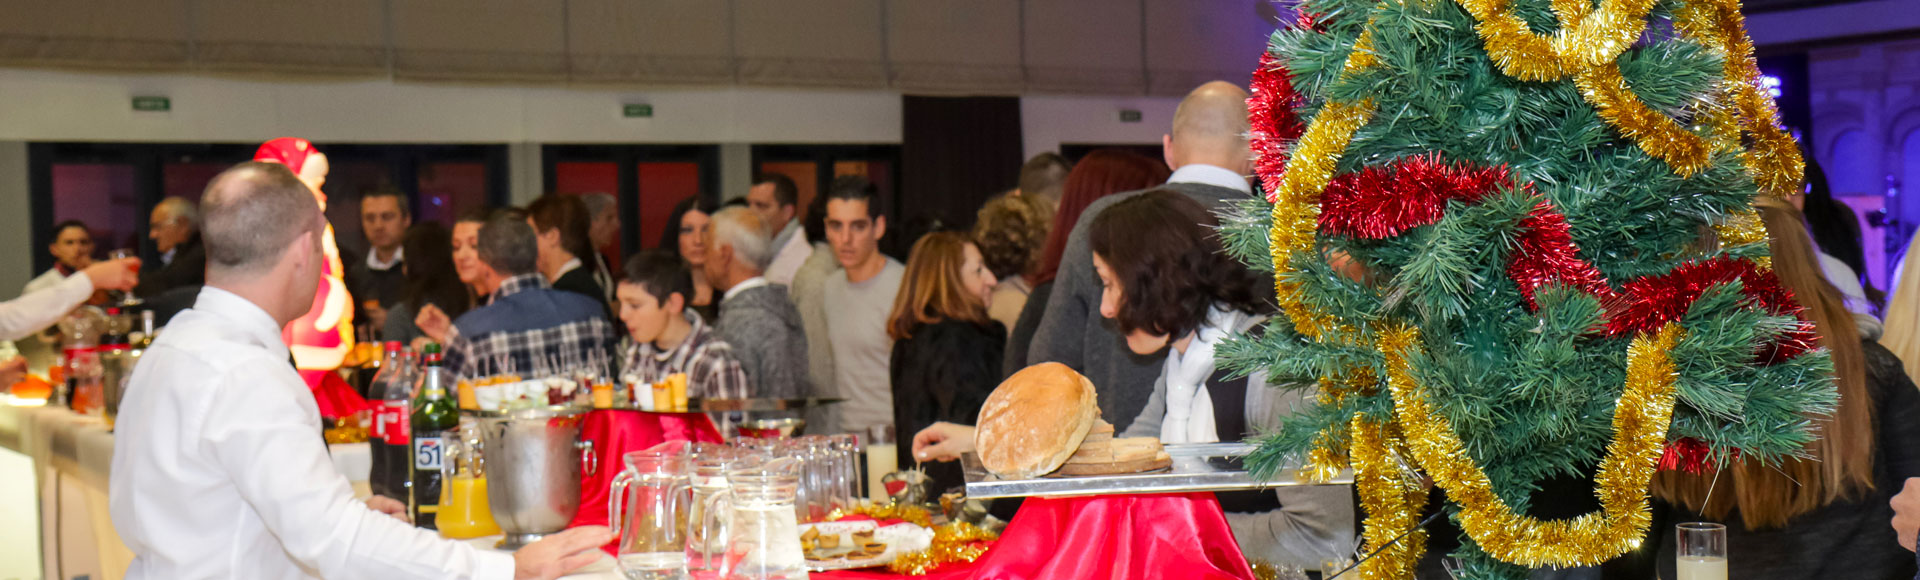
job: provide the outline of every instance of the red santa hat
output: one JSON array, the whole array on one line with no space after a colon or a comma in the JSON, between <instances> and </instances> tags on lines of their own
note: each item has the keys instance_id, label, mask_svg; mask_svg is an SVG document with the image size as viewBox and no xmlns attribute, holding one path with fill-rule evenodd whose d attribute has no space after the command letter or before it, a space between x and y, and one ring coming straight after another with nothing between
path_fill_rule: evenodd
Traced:
<instances>
[{"instance_id":1,"label":"red santa hat","mask_svg":"<svg viewBox=\"0 0 1920 580\"><path fill-rule=\"evenodd\" d=\"M281 137L265 142L258 148L254 157L255 161L279 163L285 165L296 174L300 173L307 160L318 151L305 139L289 137Z\"/></svg>"}]
</instances>

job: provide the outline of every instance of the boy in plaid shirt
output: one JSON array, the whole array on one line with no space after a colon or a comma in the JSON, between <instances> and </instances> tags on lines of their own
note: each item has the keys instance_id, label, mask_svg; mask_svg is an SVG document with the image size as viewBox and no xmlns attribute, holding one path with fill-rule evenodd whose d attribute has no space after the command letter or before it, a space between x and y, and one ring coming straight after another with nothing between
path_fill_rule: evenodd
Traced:
<instances>
[{"instance_id":1,"label":"boy in plaid shirt","mask_svg":"<svg viewBox=\"0 0 1920 580\"><path fill-rule=\"evenodd\" d=\"M698 398L741 399L751 396L746 376L730 347L697 313L687 308L687 301L694 291L689 267L679 257L664 251L654 250L638 254L627 262L616 290L619 315L631 338L622 348L623 376L631 377L641 384L656 383L675 373L685 373L688 378L688 396Z\"/></svg>"}]
</instances>

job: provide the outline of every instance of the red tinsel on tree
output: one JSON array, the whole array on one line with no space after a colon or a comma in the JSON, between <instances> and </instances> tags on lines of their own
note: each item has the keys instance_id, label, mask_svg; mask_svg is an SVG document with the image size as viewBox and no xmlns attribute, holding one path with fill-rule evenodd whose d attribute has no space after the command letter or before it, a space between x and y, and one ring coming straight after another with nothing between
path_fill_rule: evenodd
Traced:
<instances>
[{"instance_id":1,"label":"red tinsel on tree","mask_svg":"<svg viewBox=\"0 0 1920 580\"><path fill-rule=\"evenodd\" d=\"M1578 250L1570 234L1570 227L1564 216L1556 211L1548 200L1541 198L1527 217L1521 221L1516 237L1517 247L1510 258L1507 269L1509 277L1515 282L1530 308L1537 308L1535 293L1541 286L1557 283L1573 287L1598 297L1604 302L1614 299L1616 294L1602 274L1593 266L1577 256Z\"/></svg>"},{"instance_id":2,"label":"red tinsel on tree","mask_svg":"<svg viewBox=\"0 0 1920 580\"><path fill-rule=\"evenodd\" d=\"M1304 133L1305 127L1294 111L1302 100L1291 84L1288 69L1271 53L1264 53L1251 81L1251 91L1248 101L1250 125L1250 145L1256 156L1255 172L1268 194L1268 202L1274 201L1288 158L1288 147Z\"/></svg>"},{"instance_id":3,"label":"red tinsel on tree","mask_svg":"<svg viewBox=\"0 0 1920 580\"><path fill-rule=\"evenodd\" d=\"M1670 441L1665 445L1657 467L1664 471L1681 471L1692 474L1699 474L1717 471L1718 467L1713 459L1711 446L1695 438L1687 437ZM1738 450L1733 450L1733 458L1738 458Z\"/></svg>"},{"instance_id":4,"label":"red tinsel on tree","mask_svg":"<svg viewBox=\"0 0 1920 580\"><path fill-rule=\"evenodd\" d=\"M1813 325L1802 316L1802 309L1772 271L1760 269L1753 261L1725 256L1718 256L1710 259L1683 264L1664 276L1642 278L1626 284L1620 296L1609 308L1608 334L1627 335L1654 332L1667 323L1680 319L1700 295L1713 286L1739 281L1743 295L1770 314L1800 318L1798 329L1784 335L1778 342L1764 346L1758 360L1769 363L1791 358L1818 346Z\"/></svg>"},{"instance_id":5,"label":"red tinsel on tree","mask_svg":"<svg viewBox=\"0 0 1920 580\"><path fill-rule=\"evenodd\" d=\"M1438 222L1449 200L1476 201L1498 188L1509 186L1511 182L1506 167L1479 168L1467 163L1452 165L1442 162L1437 155L1428 154L1402 158L1393 162L1389 169L1371 168L1335 177L1323 192L1319 227L1322 233L1368 239L1385 239L1415 228Z\"/></svg>"}]
</instances>

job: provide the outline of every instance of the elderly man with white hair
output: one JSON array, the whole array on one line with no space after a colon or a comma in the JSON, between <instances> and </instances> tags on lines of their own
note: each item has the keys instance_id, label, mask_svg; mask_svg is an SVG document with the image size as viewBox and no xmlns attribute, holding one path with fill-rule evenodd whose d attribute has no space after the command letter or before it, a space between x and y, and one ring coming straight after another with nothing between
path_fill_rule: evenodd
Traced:
<instances>
[{"instance_id":1,"label":"elderly man with white hair","mask_svg":"<svg viewBox=\"0 0 1920 580\"><path fill-rule=\"evenodd\" d=\"M713 215L705 244L707 249L706 274L716 290L723 292L717 328L724 340L732 346L751 384L753 397L791 398L804 397L809 393L807 345L801 319L784 286L772 284L762 275L774 252L766 224L756 212L746 207L732 207Z\"/></svg>"}]
</instances>

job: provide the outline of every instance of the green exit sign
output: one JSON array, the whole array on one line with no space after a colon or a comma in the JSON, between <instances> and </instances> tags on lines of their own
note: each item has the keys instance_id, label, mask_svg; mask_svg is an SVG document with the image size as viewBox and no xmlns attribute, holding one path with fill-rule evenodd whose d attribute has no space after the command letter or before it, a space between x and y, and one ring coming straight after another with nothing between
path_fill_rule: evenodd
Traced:
<instances>
[{"instance_id":1,"label":"green exit sign","mask_svg":"<svg viewBox=\"0 0 1920 580\"><path fill-rule=\"evenodd\" d=\"M654 114L654 109L652 105L648 104L628 104L623 106L623 116L629 118L651 118Z\"/></svg>"},{"instance_id":2,"label":"green exit sign","mask_svg":"<svg viewBox=\"0 0 1920 580\"><path fill-rule=\"evenodd\" d=\"M1137 123L1142 121L1143 116L1142 112L1138 110L1127 109L1120 111L1120 121L1127 123Z\"/></svg>"},{"instance_id":3,"label":"green exit sign","mask_svg":"<svg viewBox=\"0 0 1920 580\"><path fill-rule=\"evenodd\" d=\"M170 102L170 98L162 96L137 96L132 98L132 107L134 111L153 112L163 112L170 111L171 106Z\"/></svg>"}]
</instances>

